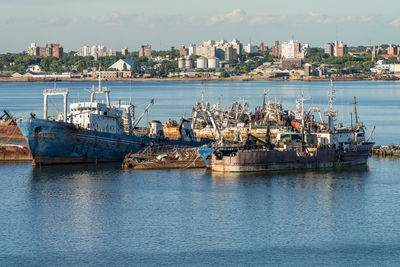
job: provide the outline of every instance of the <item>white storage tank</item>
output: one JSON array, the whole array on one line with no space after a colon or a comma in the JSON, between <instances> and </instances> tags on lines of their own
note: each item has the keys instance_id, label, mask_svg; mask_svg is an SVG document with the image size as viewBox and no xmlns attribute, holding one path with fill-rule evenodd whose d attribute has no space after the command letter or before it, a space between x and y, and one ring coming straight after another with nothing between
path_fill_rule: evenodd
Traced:
<instances>
[{"instance_id":1,"label":"white storage tank","mask_svg":"<svg viewBox=\"0 0 400 267\"><path fill-rule=\"evenodd\" d=\"M193 59L189 57L190 58L186 58L185 64L185 68L188 69L192 69L194 64L193 63Z\"/></svg>"},{"instance_id":2,"label":"white storage tank","mask_svg":"<svg viewBox=\"0 0 400 267\"><path fill-rule=\"evenodd\" d=\"M208 62L207 58L203 57L199 57L201 58L198 58L196 64L198 69L206 69L208 66Z\"/></svg>"},{"instance_id":3,"label":"white storage tank","mask_svg":"<svg viewBox=\"0 0 400 267\"><path fill-rule=\"evenodd\" d=\"M219 59L217 57L213 57L209 59L208 60L208 68L211 69L215 69L219 68Z\"/></svg>"},{"instance_id":4,"label":"white storage tank","mask_svg":"<svg viewBox=\"0 0 400 267\"><path fill-rule=\"evenodd\" d=\"M185 67L185 61L186 61L184 57L182 57L178 59L178 68L180 69L184 69Z\"/></svg>"}]
</instances>

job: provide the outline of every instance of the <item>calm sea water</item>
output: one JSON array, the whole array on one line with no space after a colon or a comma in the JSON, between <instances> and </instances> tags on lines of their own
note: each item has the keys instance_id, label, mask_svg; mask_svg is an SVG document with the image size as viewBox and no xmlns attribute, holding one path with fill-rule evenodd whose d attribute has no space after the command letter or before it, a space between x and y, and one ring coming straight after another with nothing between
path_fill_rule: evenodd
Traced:
<instances>
[{"instance_id":1,"label":"calm sea water","mask_svg":"<svg viewBox=\"0 0 400 267\"><path fill-rule=\"evenodd\" d=\"M35 168L28 164L0 164L0 265L54 266L167 265L335 265L377 265L392 266L400 263L400 181L398 160L371 158L368 166L339 171L297 172L283 172L264 174L217 175L202 169L192 170L152 171L124 170L117 164L57 166ZM368 131L377 126L372 140L381 144L399 143L399 130L400 82L336 82L336 109L339 113L337 121L350 123L353 95L357 96L360 120L367 125ZM113 100L131 99L137 106L137 113L141 113L151 98L155 98L155 104L144 118L143 124L152 119L166 120L170 118L179 119L185 111L188 115L193 103L201 98L201 82L145 82L125 83L109 82ZM329 82L216 82L204 84L206 100L215 103L220 96L223 105L227 106L234 100L243 98L249 101L252 108L261 104L263 91L267 89L271 98L283 103L285 107L294 108L297 95L303 91L308 100L307 105L319 106L324 110L327 106ZM20 117L27 117L30 112L42 115L42 88L54 86L46 83L0 83L0 107L8 109ZM69 87L72 99L86 100L91 83L63 83L57 87ZM60 99L54 98L49 102L53 112L60 111Z\"/></svg>"}]
</instances>

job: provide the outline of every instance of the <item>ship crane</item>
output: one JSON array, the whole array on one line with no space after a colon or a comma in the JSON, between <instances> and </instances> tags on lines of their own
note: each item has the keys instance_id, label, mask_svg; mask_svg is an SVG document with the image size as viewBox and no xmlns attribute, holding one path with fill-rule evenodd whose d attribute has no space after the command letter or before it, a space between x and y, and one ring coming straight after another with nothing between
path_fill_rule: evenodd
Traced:
<instances>
[{"instance_id":1,"label":"ship crane","mask_svg":"<svg viewBox=\"0 0 400 267\"><path fill-rule=\"evenodd\" d=\"M196 103L196 107L194 110L192 117L193 118L191 127L193 128L191 129L195 129L196 123L199 116L202 116L204 120L208 123L208 121L211 121L211 126L212 126L218 140L222 142L223 141L223 137L219 129L212 112L210 111L209 106L210 105L202 105L202 107L200 107L199 103Z\"/></svg>"},{"instance_id":2,"label":"ship crane","mask_svg":"<svg viewBox=\"0 0 400 267\"><path fill-rule=\"evenodd\" d=\"M324 123L321 112L319 107L310 107L305 118L305 121L308 121L309 119L309 117L312 111L317 112L319 115L320 121L322 125Z\"/></svg>"},{"instance_id":3,"label":"ship crane","mask_svg":"<svg viewBox=\"0 0 400 267\"><path fill-rule=\"evenodd\" d=\"M140 116L134 126L134 128L137 128L137 126L143 117L148 111L150 107L150 106L154 104L154 99L151 99L151 100L147 106L144 111Z\"/></svg>"}]
</instances>

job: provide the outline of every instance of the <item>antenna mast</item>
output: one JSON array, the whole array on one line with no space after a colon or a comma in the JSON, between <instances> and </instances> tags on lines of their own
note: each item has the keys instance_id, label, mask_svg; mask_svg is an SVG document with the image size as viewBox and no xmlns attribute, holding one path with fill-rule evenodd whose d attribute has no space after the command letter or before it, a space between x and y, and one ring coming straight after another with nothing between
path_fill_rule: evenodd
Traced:
<instances>
[{"instance_id":1,"label":"antenna mast","mask_svg":"<svg viewBox=\"0 0 400 267\"><path fill-rule=\"evenodd\" d=\"M328 117L328 127L329 131L333 131L334 129L334 117L338 116L337 115L336 110L335 112L333 104L334 106L335 91L333 87L333 82L334 81L330 80L331 81L329 97L330 97L329 102L329 112L325 112L324 115Z\"/></svg>"}]
</instances>

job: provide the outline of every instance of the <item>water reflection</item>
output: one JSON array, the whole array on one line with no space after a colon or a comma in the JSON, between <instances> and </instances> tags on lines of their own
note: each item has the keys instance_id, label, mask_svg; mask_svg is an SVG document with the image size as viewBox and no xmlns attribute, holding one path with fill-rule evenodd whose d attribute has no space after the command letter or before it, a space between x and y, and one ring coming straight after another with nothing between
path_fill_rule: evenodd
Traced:
<instances>
[{"instance_id":1,"label":"water reflection","mask_svg":"<svg viewBox=\"0 0 400 267\"><path fill-rule=\"evenodd\" d=\"M94 248L107 248L108 233L112 231L113 218L120 217L124 210L121 200L127 194L121 188L120 177L111 175L120 170L119 166L106 164L101 166L91 165L81 165L34 167L31 174L29 195L31 208L29 213L34 231L34 240L45 240L50 243L41 244L45 247L51 246L58 249L90 251ZM55 237L59 239L57 243L52 243Z\"/></svg>"},{"instance_id":2,"label":"water reflection","mask_svg":"<svg viewBox=\"0 0 400 267\"><path fill-rule=\"evenodd\" d=\"M246 216L248 225L254 224L253 218L255 210L262 211L262 218L268 218L268 224L272 233L282 231L281 226L287 227L298 233L300 239L309 240L315 239L317 235L328 243L336 240L341 223L353 213L356 206L360 217L368 216L364 210L366 198L364 189L370 172L368 166L358 166L340 170L298 171L287 171L263 173L211 173L213 184L215 188L237 188L234 199L241 199L243 203L236 203L237 212L243 212Z\"/></svg>"},{"instance_id":3,"label":"water reflection","mask_svg":"<svg viewBox=\"0 0 400 267\"><path fill-rule=\"evenodd\" d=\"M305 170L287 171L265 172L245 172L241 173L235 172L210 172L214 186L223 186L227 184L247 185L264 183L269 186L272 185L271 181L279 179L279 185L283 187L295 187L300 189L304 189L311 186L315 188L319 186L326 187L330 190L334 190L334 185L333 181L337 179L347 179L356 180L366 176L364 175L369 172L369 167L366 165L354 166L350 168L321 170Z\"/></svg>"}]
</instances>

